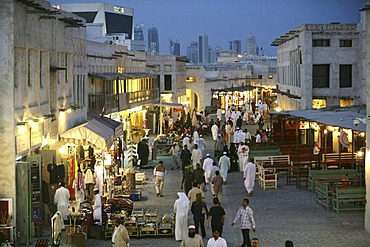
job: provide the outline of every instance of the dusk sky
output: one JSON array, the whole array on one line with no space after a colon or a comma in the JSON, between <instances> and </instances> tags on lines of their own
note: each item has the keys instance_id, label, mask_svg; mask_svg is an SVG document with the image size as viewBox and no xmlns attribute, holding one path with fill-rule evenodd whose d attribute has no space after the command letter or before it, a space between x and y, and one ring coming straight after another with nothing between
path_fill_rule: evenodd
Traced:
<instances>
[{"instance_id":1,"label":"dusk sky","mask_svg":"<svg viewBox=\"0 0 370 247\"><path fill-rule=\"evenodd\" d=\"M193 41L197 41L198 34L208 34L209 45L214 48L218 46L229 50L229 40L242 40L242 52L245 52L246 38L250 35L255 35L258 47L263 47L266 55L276 55L276 48L271 46L272 42L281 35L303 24L318 24L334 22L349 23L360 23L360 8L365 6L365 0L104 0L52 0L52 4L105 2L121 6L134 8L134 25L143 23L144 36L147 43L147 29L153 26L158 28L160 43L160 54L169 54L169 39L180 41L182 55L186 55L186 48Z\"/></svg>"}]
</instances>

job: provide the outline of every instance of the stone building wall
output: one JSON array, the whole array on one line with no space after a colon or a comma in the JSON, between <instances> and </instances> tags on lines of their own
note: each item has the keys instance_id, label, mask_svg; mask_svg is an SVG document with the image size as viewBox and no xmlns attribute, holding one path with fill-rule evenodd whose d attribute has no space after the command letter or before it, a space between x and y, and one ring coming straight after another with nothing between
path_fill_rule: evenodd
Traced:
<instances>
[{"instance_id":1,"label":"stone building wall","mask_svg":"<svg viewBox=\"0 0 370 247\"><path fill-rule=\"evenodd\" d=\"M301 109L312 109L312 99L319 98L325 98L327 101L327 106L339 106L340 99L352 99L355 106L361 104L365 101L361 95L362 90L361 75L361 62L359 51L360 45L357 24L305 24L291 31L277 40L278 45L278 89L296 96L301 97L300 102L293 98L284 95L280 95L278 104L282 106L284 110ZM312 68L314 64L330 64L329 88L312 88ZM352 64L352 87L348 88L339 88L339 66L343 64ZM330 47L312 47L312 39L330 39ZM352 39L352 47L339 47L340 39Z\"/></svg>"},{"instance_id":2,"label":"stone building wall","mask_svg":"<svg viewBox=\"0 0 370 247\"><path fill-rule=\"evenodd\" d=\"M25 156L35 149L41 147L42 141L48 136L55 138L61 133L85 121L87 115L86 92L81 89L86 88L87 71L86 66L86 47L84 21L73 14L60 11L56 13L49 2L44 0L24 1L5 0L0 2L0 56L0 83L1 87L0 96L2 102L0 108L0 136L2 148L0 159L3 165L0 175L0 196L15 198L16 191L15 168L16 157ZM77 79L81 85L79 95L76 95ZM74 110L70 113L62 111L73 106ZM75 102L78 98L81 102Z\"/></svg>"}]
</instances>

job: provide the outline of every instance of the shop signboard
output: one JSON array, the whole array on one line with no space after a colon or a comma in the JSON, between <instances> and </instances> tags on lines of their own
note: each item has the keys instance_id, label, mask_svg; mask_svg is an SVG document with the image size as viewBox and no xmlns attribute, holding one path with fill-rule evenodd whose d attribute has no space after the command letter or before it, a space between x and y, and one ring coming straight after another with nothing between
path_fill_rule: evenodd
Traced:
<instances>
[{"instance_id":1,"label":"shop signboard","mask_svg":"<svg viewBox=\"0 0 370 247\"><path fill-rule=\"evenodd\" d=\"M16 153L18 154L28 150L30 146L29 147L30 141L30 136L29 131L27 131L20 134L16 135Z\"/></svg>"},{"instance_id":2,"label":"shop signboard","mask_svg":"<svg viewBox=\"0 0 370 247\"><path fill-rule=\"evenodd\" d=\"M35 146L39 144L41 144L42 140L42 134L40 130L40 126L38 125L31 127L31 132L30 139L31 137L30 144L31 142L31 147Z\"/></svg>"}]
</instances>

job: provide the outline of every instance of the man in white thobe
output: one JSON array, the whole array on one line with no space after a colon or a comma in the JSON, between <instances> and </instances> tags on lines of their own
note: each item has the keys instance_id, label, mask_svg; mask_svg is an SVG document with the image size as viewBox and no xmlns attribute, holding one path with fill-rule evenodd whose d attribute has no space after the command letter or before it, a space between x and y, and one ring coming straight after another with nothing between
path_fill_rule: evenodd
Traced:
<instances>
[{"instance_id":1,"label":"man in white thobe","mask_svg":"<svg viewBox=\"0 0 370 247\"><path fill-rule=\"evenodd\" d=\"M213 160L214 159L210 158L210 154L208 153L206 156L206 158L203 163L203 169L205 172L205 179L207 185L211 180L212 176L212 175L211 171L212 173Z\"/></svg>"},{"instance_id":2,"label":"man in white thobe","mask_svg":"<svg viewBox=\"0 0 370 247\"><path fill-rule=\"evenodd\" d=\"M245 129L245 143L247 143L251 141L251 136L247 129Z\"/></svg>"},{"instance_id":3,"label":"man in white thobe","mask_svg":"<svg viewBox=\"0 0 370 247\"><path fill-rule=\"evenodd\" d=\"M230 158L228 157L226 152L223 152L223 156L221 156L219 160L220 174L222 176L224 183L225 184L226 184L228 171L229 170L231 165L230 162Z\"/></svg>"},{"instance_id":4,"label":"man in white thobe","mask_svg":"<svg viewBox=\"0 0 370 247\"><path fill-rule=\"evenodd\" d=\"M174 204L175 222L175 237L176 241L180 241L186 238L188 234L188 215L190 204L190 202L188 198L184 192L178 192L177 194L180 198L176 200Z\"/></svg>"},{"instance_id":5,"label":"man in white thobe","mask_svg":"<svg viewBox=\"0 0 370 247\"><path fill-rule=\"evenodd\" d=\"M198 142L198 148L201 150L202 154L202 158L203 158L205 147L206 149L205 139L204 141L203 135L200 135Z\"/></svg>"},{"instance_id":6,"label":"man in white thobe","mask_svg":"<svg viewBox=\"0 0 370 247\"><path fill-rule=\"evenodd\" d=\"M152 160L153 156L153 152L154 146L155 141L153 137L149 137L149 135L146 135L148 147L149 149L149 154L148 158L149 156L148 160Z\"/></svg>"},{"instance_id":7,"label":"man in white thobe","mask_svg":"<svg viewBox=\"0 0 370 247\"><path fill-rule=\"evenodd\" d=\"M226 110L225 116L227 120L231 117L232 112L231 108L230 108Z\"/></svg>"},{"instance_id":8,"label":"man in white thobe","mask_svg":"<svg viewBox=\"0 0 370 247\"><path fill-rule=\"evenodd\" d=\"M194 170L196 169L196 164L201 164L202 157L202 153L200 149L198 149L198 145L196 144L195 143L191 158Z\"/></svg>"},{"instance_id":9,"label":"man in white thobe","mask_svg":"<svg viewBox=\"0 0 370 247\"><path fill-rule=\"evenodd\" d=\"M249 196L251 196L253 195L253 191L255 180L256 172L256 168L255 164L250 161L246 164L245 169L243 175L244 181L244 185L246 189Z\"/></svg>"},{"instance_id":10,"label":"man in white thobe","mask_svg":"<svg viewBox=\"0 0 370 247\"><path fill-rule=\"evenodd\" d=\"M239 146L238 150L239 164L239 171L242 172L245 170L245 167L248 162L249 156L249 146L243 143Z\"/></svg>"},{"instance_id":11,"label":"man in white thobe","mask_svg":"<svg viewBox=\"0 0 370 247\"><path fill-rule=\"evenodd\" d=\"M241 144L239 143L244 143L245 139L245 133L241 130L240 129L237 133L237 137L238 141L237 143Z\"/></svg>"},{"instance_id":12,"label":"man in white thobe","mask_svg":"<svg viewBox=\"0 0 370 247\"><path fill-rule=\"evenodd\" d=\"M222 110L223 109L219 108L217 110L216 116L217 114L217 118L220 122L221 121L222 115Z\"/></svg>"},{"instance_id":13,"label":"man in white thobe","mask_svg":"<svg viewBox=\"0 0 370 247\"><path fill-rule=\"evenodd\" d=\"M239 145L238 137L237 137L239 132L239 128L238 126L233 134L232 138L232 142Z\"/></svg>"},{"instance_id":14,"label":"man in white thobe","mask_svg":"<svg viewBox=\"0 0 370 247\"><path fill-rule=\"evenodd\" d=\"M183 139L183 146L188 145L186 146L190 147L190 136L187 134Z\"/></svg>"},{"instance_id":15,"label":"man in white thobe","mask_svg":"<svg viewBox=\"0 0 370 247\"><path fill-rule=\"evenodd\" d=\"M263 109L263 105L261 100L258 100L257 107L258 105L258 111L262 114Z\"/></svg>"},{"instance_id":16,"label":"man in white thobe","mask_svg":"<svg viewBox=\"0 0 370 247\"><path fill-rule=\"evenodd\" d=\"M261 143L262 139L261 138L260 131L257 131L256 133L255 142L257 143Z\"/></svg>"},{"instance_id":17,"label":"man in white thobe","mask_svg":"<svg viewBox=\"0 0 370 247\"><path fill-rule=\"evenodd\" d=\"M219 128L216 123L211 127L212 137L215 142L217 139Z\"/></svg>"},{"instance_id":18,"label":"man in white thobe","mask_svg":"<svg viewBox=\"0 0 370 247\"><path fill-rule=\"evenodd\" d=\"M245 113L247 114L249 110L249 103L250 102L246 101L244 106L245 108Z\"/></svg>"},{"instance_id":19,"label":"man in white thobe","mask_svg":"<svg viewBox=\"0 0 370 247\"><path fill-rule=\"evenodd\" d=\"M199 139L199 135L197 130L194 130L193 135L193 142L194 146L196 144L198 144Z\"/></svg>"},{"instance_id":20,"label":"man in white thobe","mask_svg":"<svg viewBox=\"0 0 370 247\"><path fill-rule=\"evenodd\" d=\"M102 225L102 211L101 204L102 206L101 200L101 196L98 188L94 188L95 198L94 197L93 212L93 216L94 220L99 221L98 225Z\"/></svg>"},{"instance_id":21,"label":"man in white thobe","mask_svg":"<svg viewBox=\"0 0 370 247\"><path fill-rule=\"evenodd\" d=\"M231 115L232 119L236 122L236 121L239 117L240 115L241 117L241 114L239 110L234 110Z\"/></svg>"},{"instance_id":22,"label":"man in white thobe","mask_svg":"<svg viewBox=\"0 0 370 247\"><path fill-rule=\"evenodd\" d=\"M62 229L64 229L65 228L63 220L64 221L68 219L67 217L69 214L69 207L70 203L69 201L70 195L69 190L64 187L66 183L62 182L60 184L60 188L57 189L55 193L54 200L54 202L57 206L57 212L58 210L61 214L62 222Z\"/></svg>"}]
</instances>

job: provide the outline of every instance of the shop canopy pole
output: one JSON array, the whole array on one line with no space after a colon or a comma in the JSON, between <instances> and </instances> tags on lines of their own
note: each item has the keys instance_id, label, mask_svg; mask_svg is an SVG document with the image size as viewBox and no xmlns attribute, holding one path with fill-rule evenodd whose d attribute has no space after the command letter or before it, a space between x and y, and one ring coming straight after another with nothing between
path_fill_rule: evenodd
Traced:
<instances>
[{"instance_id":1,"label":"shop canopy pole","mask_svg":"<svg viewBox=\"0 0 370 247\"><path fill-rule=\"evenodd\" d=\"M354 145L355 147L354 143L355 144L354 140L355 140L354 136L355 138L354 134L354 130L353 129L351 130L352 134L352 148L351 163L351 167L353 170L354 166L354 147L355 149Z\"/></svg>"},{"instance_id":2,"label":"shop canopy pole","mask_svg":"<svg viewBox=\"0 0 370 247\"><path fill-rule=\"evenodd\" d=\"M324 165L325 169L327 169L327 132L326 135L324 131L324 155L325 159L323 160L325 160ZM321 137L323 132L322 131L321 132L320 131ZM321 128L320 129L321 131Z\"/></svg>"},{"instance_id":3,"label":"shop canopy pole","mask_svg":"<svg viewBox=\"0 0 370 247\"><path fill-rule=\"evenodd\" d=\"M341 156L342 146L340 142L339 143L339 153L338 151L339 155L338 154L339 162L339 166L337 167L341 167L342 163L341 165Z\"/></svg>"},{"instance_id":4,"label":"shop canopy pole","mask_svg":"<svg viewBox=\"0 0 370 247\"><path fill-rule=\"evenodd\" d=\"M160 129L159 134L162 135L163 133L162 127L163 121L162 106L162 97L160 94L160 111L159 115L160 113L159 120L160 120L159 127Z\"/></svg>"},{"instance_id":5,"label":"shop canopy pole","mask_svg":"<svg viewBox=\"0 0 370 247\"><path fill-rule=\"evenodd\" d=\"M296 118L296 147L298 151L298 146L299 142L298 144L299 140L298 132L299 130L298 129L299 125L298 127L299 120L300 119Z\"/></svg>"}]
</instances>

